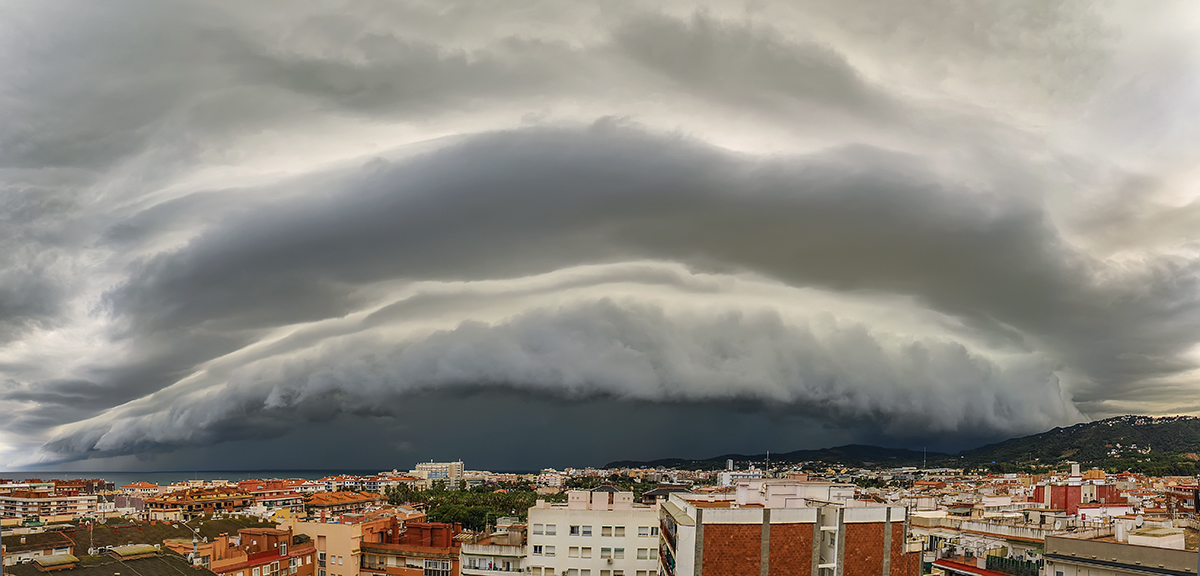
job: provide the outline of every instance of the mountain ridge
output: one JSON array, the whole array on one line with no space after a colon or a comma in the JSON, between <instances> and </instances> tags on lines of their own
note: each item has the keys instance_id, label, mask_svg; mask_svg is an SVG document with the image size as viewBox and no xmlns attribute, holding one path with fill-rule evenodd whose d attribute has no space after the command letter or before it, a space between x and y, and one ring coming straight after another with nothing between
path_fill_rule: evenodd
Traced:
<instances>
[{"instance_id":1,"label":"mountain ridge","mask_svg":"<svg viewBox=\"0 0 1200 576\"><path fill-rule=\"evenodd\" d=\"M1200 417L1185 415L1159 417L1138 415L1124 415L1051 429L1044 432L1003 440L953 454L859 444L776 453L770 455L771 462L795 464L805 462L861 467L879 466L892 467L917 465L988 468L994 471L1015 471L1019 469L1052 466L1069 461L1092 465L1115 471L1127 469L1137 472L1186 475L1196 474L1200 458ZM607 468L643 467L667 467L701 469L723 468L727 460L765 462L765 454L727 454L700 459L666 458L644 461L623 460L608 463Z\"/></svg>"}]
</instances>

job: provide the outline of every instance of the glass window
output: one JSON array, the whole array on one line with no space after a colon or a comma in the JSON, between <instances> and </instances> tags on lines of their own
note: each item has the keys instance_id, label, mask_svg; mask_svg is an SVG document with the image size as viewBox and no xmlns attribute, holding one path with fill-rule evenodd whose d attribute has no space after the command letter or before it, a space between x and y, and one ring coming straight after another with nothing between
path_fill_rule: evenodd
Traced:
<instances>
[{"instance_id":1,"label":"glass window","mask_svg":"<svg viewBox=\"0 0 1200 576\"><path fill-rule=\"evenodd\" d=\"M544 532L544 528L543 524L534 524L533 526L532 533L535 534L543 534Z\"/></svg>"},{"instance_id":2,"label":"glass window","mask_svg":"<svg viewBox=\"0 0 1200 576\"><path fill-rule=\"evenodd\" d=\"M576 525L571 525L569 528L569 535L573 536L577 536L580 535L580 526Z\"/></svg>"},{"instance_id":3,"label":"glass window","mask_svg":"<svg viewBox=\"0 0 1200 576\"><path fill-rule=\"evenodd\" d=\"M592 526L588 525L589 526L582 526L581 528L582 536L588 537L592 536Z\"/></svg>"},{"instance_id":4,"label":"glass window","mask_svg":"<svg viewBox=\"0 0 1200 576\"><path fill-rule=\"evenodd\" d=\"M613 535L612 532L612 527L610 526L603 526L601 532L601 536L604 537L610 537Z\"/></svg>"},{"instance_id":5,"label":"glass window","mask_svg":"<svg viewBox=\"0 0 1200 576\"><path fill-rule=\"evenodd\" d=\"M581 558L592 558L592 547L583 547L581 550Z\"/></svg>"},{"instance_id":6,"label":"glass window","mask_svg":"<svg viewBox=\"0 0 1200 576\"><path fill-rule=\"evenodd\" d=\"M614 536L619 537L625 537L625 526L614 526Z\"/></svg>"},{"instance_id":7,"label":"glass window","mask_svg":"<svg viewBox=\"0 0 1200 576\"><path fill-rule=\"evenodd\" d=\"M534 545L533 548L533 552L531 552L535 555L542 555L543 553L543 546L541 545Z\"/></svg>"},{"instance_id":8,"label":"glass window","mask_svg":"<svg viewBox=\"0 0 1200 576\"><path fill-rule=\"evenodd\" d=\"M648 559L648 550L640 547L637 551L637 559L642 560Z\"/></svg>"},{"instance_id":9,"label":"glass window","mask_svg":"<svg viewBox=\"0 0 1200 576\"><path fill-rule=\"evenodd\" d=\"M607 547L601 548L600 557L601 559L608 558L612 558L612 549Z\"/></svg>"},{"instance_id":10,"label":"glass window","mask_svg":"<svg viewBox=\"0 0 1200 576\"><path fill-rule=\"evenodd\" d=\"M544 554L547 556L554 556L555 554L555 546L545 546L544 550Z\"/></svg>"},{"instance_id":11,"label":"glass window","mask_svg":"<svg viewBox=\"0 0 1200 576\"><path fill-rule=\"evenodd\" d=\"M639 526L638 531L638 537L649 537L649 526Z\"/></svg>"},{"instance_id":12,"label":"glass window","mask_svg":"<svg viewBox=\"0 0 1200 576\"><path fill-rule=\"evenodd\" d=\"M657 555L658 549L656 548L652 548L648 550L649 554L649 559L657 559L658 555L658 553Z\"/></svg>"},{"instance_id":13,"label":"glass window","mask_svg":"<svg viewBox=\"0 0 1200 576\"><path fill-rule=\"evenodd\" d=\"M651 536L658 536L659 534L659 528L657 527L652 526L651 529Z\"/></svg>"},{"instance_id":14,"label":"glass window","mask_svg":"<svg viewBox=\"0 0 1200 576\"><path fill-rule=\"evenodd\" d=\"M600 575L603 576L611 576L612 574L611 570L600 570Z\"/></svg>"},{"instance_id":15,"label":"glass window","mask_svg":"<svg viewBox=\"0 0 1200 576\"><path fill-rule=\"evenodd\" d=\"M556 535L556 524L545 524L545 535Z\"/></svg>"},{"instance_id":16,"label":"glass window","mask_svg":"<svg viewBox=\"0 0 1200 576\"><path fill-rule=\"evenodd\" d=\"M567 569L567 576L578 576L578 569L571 568L573 569Z\"/></svg>"},{"instance_id":17,"label":"glass window","mask_svg":"<svg viewBox=\"0 0 1200 576\"><path fill-rule=\"evenodd\" d=\"M580 574L580 576L591 576L591 574L590 569L581 569Z\"/></svg>"},{"instance_id":18,"label":"glass window","mask_svg":"<svg viewBox=\"0 0 1200 576\"><path fill-rule=\"evenodd\" d=\"M613 557L616 559L623 559L624 557L624 548L615 548L613 551Z\"/></svg>"},{"instance_id":19,"label":"glass window","mask_svg":"<svg viewBox=\"0 0 1200 576\"><path fill-rule=\"evenodd\" d=\"M257 567L256 567L252 569L252 576L260 576L261 574L261 568Z\"/></svg>"},{"instance_id":20,"label":"glass window","mask_svg":"<svg viewBox=\"0 0 1200 576\"><path fill-rule=\"evenodd\" d=\"M542 568L540 567L533 567L531 573L535 576L542 576Z\"/></svg>"},{"instance_id":21,"label":"glass window","mask_svg":"<svg viewBox=\"0 0 1200 576\"><path fill-rule=\"evenodd\" d=\"M579 558L579 547L571 546L569 549L568 557L573 558Z\"/></svg>"}]
</instances>

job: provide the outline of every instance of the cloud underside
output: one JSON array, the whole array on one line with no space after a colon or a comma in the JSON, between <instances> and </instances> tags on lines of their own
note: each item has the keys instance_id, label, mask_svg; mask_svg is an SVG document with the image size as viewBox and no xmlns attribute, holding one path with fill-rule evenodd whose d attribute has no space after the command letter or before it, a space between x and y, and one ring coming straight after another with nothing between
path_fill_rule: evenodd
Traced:
<instances>
[{"instance_id":1,"label":"cloud underside","mask_svg":"<svg viewBox=\"0 0 1200 576\"><path fill-rule=\"evenodd\" d=\"M443 407L465 431L487 431L494 418L481 394L507 406L594 414L653 409L680 424L687 409L737 422L753 437L747 414L762 415L764 431L855 429L826 438L913 444L952 434L965 442L1031 432L1119 411L1173 412L1195 387L1200 205L1185 193L1200 129L1164 92L1200 94L1185 34L1146 34L1176 9L1160 6L1136 26L1067 2L975 10L955 5L885 15L853 4L810 3L694 12L675 6L541 7L518 19L467 3L444 7L359 4L338 14L307 12L276 16L246 8L126 6L133 20L91 11L14 13L9 26L30 49L0 48L12 113L0 121L0 224L16 233L0 237L0 400L12 414L0 426L0 453L28 463L171 453L215 455L207 446L270 442L351 420L394 423L395 446L421 445L420 432L396 423ZM1156 75L1135 64L1176 45Z\"/></svg>"}]
</instances>

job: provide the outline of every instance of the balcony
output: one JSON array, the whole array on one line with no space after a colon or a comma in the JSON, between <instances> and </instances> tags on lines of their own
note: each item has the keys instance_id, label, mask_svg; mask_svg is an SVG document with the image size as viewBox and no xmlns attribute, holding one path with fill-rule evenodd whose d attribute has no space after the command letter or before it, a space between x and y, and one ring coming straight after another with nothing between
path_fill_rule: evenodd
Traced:
<instances>
[{"instance_id":1,"label":"balcony","mask_svg":"<svg viewBox=\"0 0 1200 576\"><path fill-rule=\"evenodd\" d=\"M465 565L460 565L460 571L463 576L484 576L509 573L522 573L523 569L514 564L508 570L501 566L489 568L481 567L472 568Z\"/></svg>"}]
</instances>

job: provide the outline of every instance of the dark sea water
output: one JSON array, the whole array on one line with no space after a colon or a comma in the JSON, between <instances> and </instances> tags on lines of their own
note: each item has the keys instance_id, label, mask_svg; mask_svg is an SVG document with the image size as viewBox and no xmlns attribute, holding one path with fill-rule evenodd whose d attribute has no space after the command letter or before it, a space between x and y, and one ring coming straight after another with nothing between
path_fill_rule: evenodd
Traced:
<instances>
[{"instance_id":1,"label":"dark sea water","mask_svg":"<svg viewBox=\"0 0 1200 576\"><path fill-rule=\"evenodd\" d=\"M136 472L58 471L43 471L0 471L0 478L19 481L31 478L46 480L53 478L64 479L81 478L85 479L100 478L113 482L117 487L139 481L143 481L161 485L190 480L225 480L234 481L250 479L288 478L317 479L338 474L358 475L375 475L381 470L277 470L207 471L170 471Z\"/></svg>"}]
</instances>

